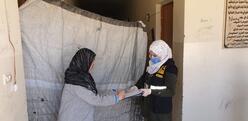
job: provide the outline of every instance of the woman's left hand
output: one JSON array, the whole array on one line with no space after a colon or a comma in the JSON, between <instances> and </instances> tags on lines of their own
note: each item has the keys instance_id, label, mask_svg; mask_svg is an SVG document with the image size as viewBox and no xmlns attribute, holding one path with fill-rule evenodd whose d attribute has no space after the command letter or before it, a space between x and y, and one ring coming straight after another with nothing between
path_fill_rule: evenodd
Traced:
<instances>
[{"instance_id":1,"label":"woman's left hand","mask_svg":"<svg viewBox=\"0 0 248 121\"><path fill-rule=\"evenodd\" d=\"M140 89L143 93L142 97L143 96L146 97L151 94L151 89Z\"/></svg>"}]
</instances>

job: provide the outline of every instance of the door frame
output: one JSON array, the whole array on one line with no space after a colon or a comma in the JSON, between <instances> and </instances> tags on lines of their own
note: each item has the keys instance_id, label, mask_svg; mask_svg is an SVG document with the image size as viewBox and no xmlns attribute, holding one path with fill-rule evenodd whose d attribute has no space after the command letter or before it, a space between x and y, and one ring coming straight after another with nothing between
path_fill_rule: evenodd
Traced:
<instances>
[{"instance_id":1,"label":"door frame","mask_svg":"<svg viewBox=\"0 0 248 121\"><path fill-rule=\"evenodd\" d=\"M161 33L160 33L161 35L161 39L165 41L171 48L173 51L173 2L174 1L170 2L161 6Z\"/></svg>"},{"instance_id":2,"label":"door frame","mask_svg":"<svg viewBox=\"0 0 248 121\"><path fill-rule=\"evenodd\" d=\"M156 21L155 34L155 38L156 40L161 39L161 28L162 30L161 25L161 9L163 5L169 4L174 1L172 0L164 0L161 2L157 2L156 7Z\"/></svg>"}]
</instances>

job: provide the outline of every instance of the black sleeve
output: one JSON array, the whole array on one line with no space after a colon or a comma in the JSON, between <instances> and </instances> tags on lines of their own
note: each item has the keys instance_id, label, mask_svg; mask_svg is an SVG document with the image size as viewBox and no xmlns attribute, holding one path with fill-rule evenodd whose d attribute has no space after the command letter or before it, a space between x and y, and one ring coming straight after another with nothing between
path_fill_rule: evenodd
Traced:
<instances>
[{"instance_id":1,"label":"black sleeve","mask_svg":"<svg viewBox=\"0 0 248 121\"><path fill-rule=\"evenodd\" d=\"M175 92L176 84L177 77L176 75L171 73L167 73L165 79L166 84L167 88L163 90L152 90L152 94L155 95L157 95L165 97L170 96L174 96Z\"/></svg>"},{"instance_id":2,"label":"black sleeve","mask_svg":"<svg viewBox=\"0 0 248 121\"><path fill-rule=\"evenodd\" d=\"M138 89L143 88L144 88L144 84L146 79L146 73L144 73L139 79L137 83L135 85Z\"/></svg>"}]
</instances>

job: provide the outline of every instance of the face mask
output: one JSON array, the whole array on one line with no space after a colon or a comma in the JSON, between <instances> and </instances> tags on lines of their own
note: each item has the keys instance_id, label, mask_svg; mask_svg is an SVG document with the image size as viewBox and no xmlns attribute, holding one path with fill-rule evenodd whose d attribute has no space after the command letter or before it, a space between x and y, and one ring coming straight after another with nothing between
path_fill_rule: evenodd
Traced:
<instances>
[{"instance_id":1,"label":"face mask","mask_svg":"<svg viewBox=\"0 0 248 121\"><path fill-rule=\"evenodd\" d=\"M161 61L159 57L152 57L150 60L152 63L153 64L159 63Z\"/></svg>"}]
</instances>

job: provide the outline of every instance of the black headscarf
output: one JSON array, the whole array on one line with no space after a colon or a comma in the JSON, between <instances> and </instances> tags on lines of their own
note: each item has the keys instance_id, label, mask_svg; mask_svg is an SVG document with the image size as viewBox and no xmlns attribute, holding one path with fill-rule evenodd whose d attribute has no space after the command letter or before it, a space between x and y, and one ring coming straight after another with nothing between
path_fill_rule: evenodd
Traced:
<instances>
[{"instance_id":1,"label":"black headscarf","mask_svg":"<svg viewBox=\"0 0 248 121\"><path fill-rule=\"evenodd\" d=\"M73 57L68 68L67 69L65 73L65 83L68 84L78 85L86 88L90 90L96 94L97 94L97 91L96 86L94 80L89 72L90 67L95 58L96 54L92 51L91 50L86 48L81 48L83 49L78 50L76 54Z\"/></svg>"}]
</instances>

